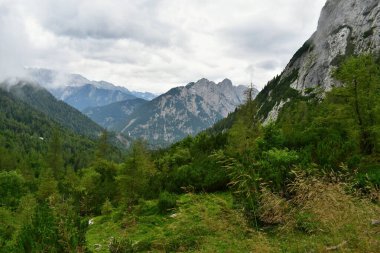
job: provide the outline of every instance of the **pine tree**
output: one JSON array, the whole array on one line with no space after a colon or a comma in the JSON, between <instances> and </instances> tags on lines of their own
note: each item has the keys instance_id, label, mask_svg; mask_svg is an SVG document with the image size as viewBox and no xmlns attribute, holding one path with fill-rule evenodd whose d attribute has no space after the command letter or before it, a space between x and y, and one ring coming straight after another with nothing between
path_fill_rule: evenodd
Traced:
<instances>
[{"instance_id":1,"label":"pine tree","mask_svg":"<svg viewBox=\"0 0 380 253\"><path fill-rule=\"evenodd\" d=\"M361 154L370 155L374 153L377 142L378 142L376 134L376 125L379 124L379 119L378 110L380 102L379 96L380 92L380 65L376 63L375 59L369 55L364 55L357 57L352 57L345 61L339 69L335 72L335 77L344 84L344 88L340 89L339 95L344 96L351 107L352 114L354 115L359 132Z\"/></svg>"},{"instance_id":2,"label":"pine tree","mask_svg":"<svg viewBox=\"0 0 380 253\"><path fill-rule=\"evenodd\" d=\"M58 179L62 177L64 173L63 174L64 163L62 151L62 144L60 136L60 132L56 129L54 130L53 130L51 138L49 144L49 148L47 156L47 163L48 167L52 169L55 178Z\"/></svg>"},{"instance_id":3,"label":"pine tree","mask_svg":"<svg viewBox=\"0 0 380 253\"><path fill-rule=\"evenodd\" d=\"M97 149L95 155L97 159L102 159L107 160L108 156L109 156L110 146L108 140L108 132L105 130L104 130L101 135L99 139Z\"/></svg>"}]
</instances>

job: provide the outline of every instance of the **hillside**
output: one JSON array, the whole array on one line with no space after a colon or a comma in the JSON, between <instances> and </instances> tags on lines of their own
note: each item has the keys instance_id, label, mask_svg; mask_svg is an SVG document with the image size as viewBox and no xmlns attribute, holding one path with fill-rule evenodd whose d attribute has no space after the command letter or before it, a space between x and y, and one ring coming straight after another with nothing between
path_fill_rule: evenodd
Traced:
<instances>
[{"instance_id":1,"label":"hillside","mask_svg":"<svg viewBox=\"0 0 380 253\"><path fill-rule=\"evenodd\" d=\"M103 127L109 130L116 130L120 122L124 122L127 117L131 114L140 106L147 102L146 100L137 98L138 99L131 99L119 102L112 103L104 106L95 107L91 107L84 110L83 111L84 114Z\"/></svg>"},{"instance_id":2,"label":"hillside","mask_svg":"<svg viewBox=\"0 0 380 253\"><path fill-rule=\"evenodd\" d=\"M90 158L95 149L96 145L94 141L76 134L74 131L64 127L46 115L20 100L10 93L0 89L0 104L1 108L0 113L0 147L1 151L0 162L0 169L8 171L15 169L20 169L26 173L40 173L41 168L45 166L47 151L55 131L59 131L59 137L63 143L64 158L65 164L72 164L73 168L78 168L90 162Z\"/></svg>"},{"instance_id":3,"label":"hillside","mask_svg":"<svg viewBox=\"0 0 380 253\"><path fill-rule=\"evenodd\" d=\"M102 128L80 112L63 102L58 100L45 89L37 85L21 81L20 82L7 88L11 94L24 102L33 108L45 114L52 120L78 134L84 135L96 138L100 135ZM8 86L6 84L2 84L3 88Z\"/></svg>"}]
</instances>

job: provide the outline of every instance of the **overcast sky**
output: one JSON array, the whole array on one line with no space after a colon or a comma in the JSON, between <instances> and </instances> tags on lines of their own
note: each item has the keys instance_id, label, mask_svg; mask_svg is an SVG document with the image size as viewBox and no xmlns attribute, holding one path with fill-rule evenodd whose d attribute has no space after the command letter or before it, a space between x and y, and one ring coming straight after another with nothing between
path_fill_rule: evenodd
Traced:
<instances>
[{"instance_id":1,"label":"overcast sky","mask_svg":"<svg viewBox=\"0 0 380 253\"><path fill-rule=\"evenodd\" d=\"M0 77L11 75L18 75L23 66L48 68L73 73L79 73L92 80L104 80L138 91L164 92L172 87L186 84L204 77L214 81L220 81L225 78L231 79L234 84L248 84L252 78L254 84L261 88L275 75L280 73L293 54L316 29L319 15L325 0L0 0Z\"/></svg>"}]
</instances>

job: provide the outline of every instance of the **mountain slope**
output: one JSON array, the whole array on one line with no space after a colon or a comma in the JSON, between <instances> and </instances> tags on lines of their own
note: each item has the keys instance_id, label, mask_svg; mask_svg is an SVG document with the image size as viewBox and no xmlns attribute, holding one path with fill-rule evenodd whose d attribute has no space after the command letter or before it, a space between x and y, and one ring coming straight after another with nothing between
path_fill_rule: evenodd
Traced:
<instances>
[{"instance_id":1,"label":"mountain slope","mask_svg":"<svg viewBox=\"0 0 380 253\"><path fill-rule=\"evenodd\" d=\"M259 113L260 117L267 122L271 121L276 119L281 108L293 98L299 96L307 96L313 94L320 96L332 87L340 84L332 78L332 73L344 58L350 55L365 53L378 53L380 49L380 2L377 0L328 0L321 13L317 30L305 44L297 51L284 70L281 75L273 79L257 96L257 100L261 106Z\"/></svg>"},{"instance_id":2,"label":"mountain slope","mask_svg":"<svg viewBox=\"0 0 380 253\"><path fill-rule=\"evenodd\" d=\"M40 168L43 166L47 156L49 144L54 132L58 131L62 144L62 151L65 164L69 164L73 169L78 169L90 163L93 158L96 144L93 140L78 134L62 126L43 113L37 110L5 90L0 89L0 170L4 170L21 169L25 171L34 169L37 176L40 172ZM27 172L32 174L32 171Z\"/></svg>"},{"instance_id":3,"label":"mountain slope","mask_svg":"<svg viewBox=\"0 0 380 253\"><path fill-rule=\"evenodd\" d=\"M225 117L244 101L244 92L246 88L243 86L233 86L230 80L227 79L217 84L206 79L202 79L197 82L188 84L187 86L174 88L155 99L141 106L128 117L120 124L116 125L116 129L131 136L133 138L144 138L154 145L159 145L171 143L181 139L189 135L195 134L209 127L221 119Z\"/></svg>"},{"instance_id":4,"label":"mountain slope","mask_svg":"<svg viewBox=\"0 0 380 253\"><path fill-rule=\"evenodd\" d=\"M16 98L20 99L31 107L40 112L43 113L59 124L79 134L93 137L97 137L103 129L80 112L63 102L58 100L46 90L33 84L21 81L16 84L8 87L8 91ZM3 83L2 87L5 87Z\"/></svg>"},{"instance_id":5,"label":"mountain slope","mask_svg":"<svg viewBox=\"0 0 380 253\"><path fill-rule=\"evenodd\" d=\"M146 100L138 98L135 99L132 99L114 103L107 105L99 107L93 107L83 110L83 114L84 113L94 121L105 128L111 130L116 130L116 124L120 124L122 122L138 107L147 102Z\"/></svg>"}]
</instances>

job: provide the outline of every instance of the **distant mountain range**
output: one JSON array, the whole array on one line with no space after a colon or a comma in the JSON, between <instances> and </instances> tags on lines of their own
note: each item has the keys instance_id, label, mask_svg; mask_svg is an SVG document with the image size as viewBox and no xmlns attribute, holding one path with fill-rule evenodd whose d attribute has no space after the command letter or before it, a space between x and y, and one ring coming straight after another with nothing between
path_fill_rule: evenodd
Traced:
<instances>
[{"instance_id":1,"label":"distant mountain range","mask_svg":"<svg viewBox=\"0 0 380 253\"><path fill-rule=\"evenodd\" d=\"M142 92L130 91L124 87L117 86L111 83L103 81L91 81L81 75L75 74L68 74L46 69L32 69L28 69L29 78L34 82L49 90L56 98L61 100L81 111L87 108L106 105L116 102L127 100L131 100L139 98L147 100L150 100L156 97L156 95L148 92Z\"/></svg>"}]
</instances>

